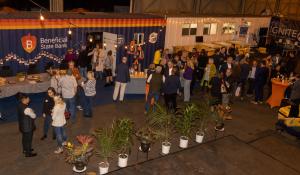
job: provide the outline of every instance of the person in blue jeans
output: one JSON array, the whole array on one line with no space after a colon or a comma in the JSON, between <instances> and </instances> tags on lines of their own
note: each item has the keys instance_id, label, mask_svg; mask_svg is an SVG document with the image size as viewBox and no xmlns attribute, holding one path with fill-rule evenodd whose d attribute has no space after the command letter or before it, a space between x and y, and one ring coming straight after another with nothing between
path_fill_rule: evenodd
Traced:
<instances>
[{"instance_id":1,"label":"person in blue jeans","mask_svg":"<svg viewBox=\"0 0 300 175\"><path fill-rule=\"evenodd\" d=\"M62 94L62 96L66 104L67 111L70 112L71 118L72 121L75 122L76 116L76 100L75 96L77 92L77 82L70 69L67 72L67 74L61 77L59 81L59 84L61 88Z\"/></svg>"},{"instance_id":2,"label":"person in blue jeans","mask_svg":"<svg viewBox=\"0 0 300 175\"><path fill-rule=\"evenodd\" d=\"M54 105L54 99L53 99L56 93L53 87L49 87L47 91L47 94L44 100L43 107L44 126L43 131L43 137L42 135L41 140L43 140L47 138L49 128L51 127L52 117L52 112ZM53 139L55 139L55 134L53 129Z\"/></svg>"},{"instance_id":3,"label":"person in blue jeans","mask_svg":"<svg viewBox=\"0 0 300 175\"><path fill-rule=\"evenodd\" d=\"M96 94L96 81L94 77L94 73L91 71L90 70L87 74L87 76L88 80L86 82L82 82L82 87L84 91L85 97L84 114L85 117L92 117L92 109L94 98Z\"/></svg>"},{"instance_id":4,"label":"person in blue jeans","mask_svg":"<svg viewBox=\"0 0 300 175\"><path fill-rule=\"evenodd\" d=\"M54 128L56 135L57 142L58 146L57 150L54 151L54 153L59 154L63 152L63 146L67 144L66 143L67 138L64 126L65 126L66 122L65 116L64 114L66 109L66 105L60 96L55 96L54 99L55 104L53 109L52 116L52 125Z\"/></svg>"},{"instance_id":5,"label":"person in blue jeans","mask_svg":"<svg viewBox=\"0 0 300 175\"><path fill-rule=\"evenodd\" d=\"M147 100L145 106L145 113L149 112L149 110L151 103L153 97L154 99L154 101L157 102L159 98L162 85L163 79L163 75L161 74L162 68L161 66L157 66L155 70L155 73L149 75L148 80L147 78L147 83L149 83L149 94L148 92ZM153 109L154 111L154 108Z\"/></svg>"}]
</instances>

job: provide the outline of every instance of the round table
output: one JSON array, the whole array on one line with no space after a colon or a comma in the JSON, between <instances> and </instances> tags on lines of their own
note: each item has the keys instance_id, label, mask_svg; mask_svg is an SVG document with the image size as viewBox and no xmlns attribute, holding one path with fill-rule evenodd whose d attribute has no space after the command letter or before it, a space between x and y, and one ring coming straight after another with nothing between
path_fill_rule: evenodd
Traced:
<instances>
[{"instance_id":1,"label":"round table","mask_svg":"<svg viewBox=\"0 0 300 175\"><path fill-rule=\"evenodd\" d=\"M282 81L277 79L273 79L271 80L272 84L272 93L268 100L267 99L267 103L271 106L271 108L275 107L280 106L281 101L284 97L284 94L286 89L289 85L290 84L286 81L282 82Z\"/></svg>"}]
</instances>

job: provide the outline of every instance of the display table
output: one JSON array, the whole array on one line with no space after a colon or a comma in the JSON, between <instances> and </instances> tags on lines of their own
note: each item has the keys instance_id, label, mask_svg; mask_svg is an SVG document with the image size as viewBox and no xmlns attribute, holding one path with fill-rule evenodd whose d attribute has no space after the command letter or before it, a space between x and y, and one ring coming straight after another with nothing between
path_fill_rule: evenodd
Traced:
<instances>
[{"instance_id":1,"label":"display table","mask_svg":"<svg viewBox=\"0 0 300 175\"><path fill-rule=\"evenodd\" d=\"M267 101L267 102L270 106L272 108L278 106L280 106L281 101L284 97L284 94L286 89L289 85L290 84L286 81L285 80L282 84L282 81L277 79L273 79L271 80L272 84L272 93L271 95Z\"/></svg>"},{"instance_id":2,"label":"display table","mask_svg":"<svg viewBox=\"0 0 300 175\"><path fill-rule=\"evenodd\" d=\"M137 75L130 75L130 79L131 79L129 83L127 83L126 90L125 89L125 94L145 94L146 80L146 76L145 78L144 74L141 74Z\"/></svg>"},{"instance_id":3,"label":"display table","mask_svg":"<svg viewBox=\"0 0 300 175\"><path fill-rule=\"evenodd\" d=\"M25 80L21 82L17 80L17 77L7 77L6 80L6 84L1 86L0 87L0 98L3 98L12 96L18 93L18 92L27 93L39 93L47 91L47 90L50 86L50 77L48 73L43 73L39 74L34 74L37 76L39 76L39 81L35 81L26 79ZM27 77L31 77L34 76L34 75L30 75Z\"/></svg>"}]
</instances>

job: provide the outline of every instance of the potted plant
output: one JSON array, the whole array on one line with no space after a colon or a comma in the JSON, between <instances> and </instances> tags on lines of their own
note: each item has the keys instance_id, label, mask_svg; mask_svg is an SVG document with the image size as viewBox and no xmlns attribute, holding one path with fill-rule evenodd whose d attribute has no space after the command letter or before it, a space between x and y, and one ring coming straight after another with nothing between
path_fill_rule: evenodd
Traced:
<instances>
[{"instance_id":1,"label":"potted plant","mask_svg":"<svg viewBox=\"0 0 300 175\"><path fill-rule=\"evenodd\" d=\"M195 128L195 124L196 118L198 111L198 107L194 104L188 104L183 108L179 109L176 113L175 127L181 135L180 138L180 142L179 147L182 148L187 148L188 146L188 141L193 129Z\"/></svg>"},{"instance_id":2,"label":"potted plant","mask_svg":"<svg viewBox=\"0 0 300 175\"><path fill-rule=\"evenodd\" d=\"M112 157L113 154L116 150L115 139L113 131L113 128L111 127L112 128L96 129L94 134L96 138L97 142L98 152L97 150L97 155L102 158L102 162L99 163L99 170L100 174L104 174L108 173L109 165L108 159Z\"/></svg>"},{"instance_id":3,"label":"potted plant","mask_svg":"<svg viewBox=\"0 0 300 175\"><path fill-rule=\"evenodd\" d=\"M198 128L197 127L196 137L195 141L198 143L202 143L204 138L205 133L207 124L209 121L210 118L211 120L212 113L209 102L208 100L204 100L197 104L198 108L196 115L197 120L196 121Z\"/></svg>"},{"instance_id":4,"label":"potted plant","mask_svg":"<svg viewBox=\"0 0 300 175\"><path fill-rule=\"evenodd\" d=\"M149 115L149 123L154 130L154 131L158 138L162 140L162 154L167 155L165 154L169 154L170 150L171 144L169 141L170 137L172 133L172 119L174 115L173 113L169 113L165 108L156 103L155 106L155 110L152 111Z\"/></svg>"},{"instance_id":5,"label":"potted plant","mask_svg":"<svg viewBox=\"0 0 300 175\"><path fill-rule=\"evenodd\" d=\"M119 152L118 165L120 167L126 167L127 165L128 159L128 155L131 151L131 147L133 144L133 140L132 136L134 135L134 123L131 119L125 118L124 118L116 121L114 126L115 144Z\"/></svg>"},{"instance_id":6,"label":"potted plant","mask_svg":"<svg viewBox=\"0 0 300 175\"><path fill-rule=\"evenodd\" d=\"M77 146L69 142L68 142L66 146L65 146L67 151L66 152L66 162L67 162L74 165L73 167L73 171L78 172L83 172L86 170L86 166L90 157L92 156L93 152L93 147L91 146L93 139L91 136L85 135L80 135L76 137L77 141L81 144L78 146Z\"/></svg>"},{"instance_id":7,"label":"potted plant","mask_svg":"<svg viewBox=\"0 0 300 175\"><path fill-rule=\"evenodd\" d=\"M140 142L140 150L146 153L147 152L150 150L150 147L153 142L157 139L157 136L156 136L154 131L153 130L150 126L147 125L139 129L136 133L136 135L138 139Z\"/></svg>"}]
</instances>

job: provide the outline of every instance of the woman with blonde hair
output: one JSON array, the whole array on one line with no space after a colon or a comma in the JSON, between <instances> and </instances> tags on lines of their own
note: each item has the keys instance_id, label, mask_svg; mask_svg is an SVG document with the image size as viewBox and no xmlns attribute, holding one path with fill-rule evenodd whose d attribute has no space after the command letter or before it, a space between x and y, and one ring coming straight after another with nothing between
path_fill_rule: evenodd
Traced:
<instances>
[{"instance_id":1,"label":"woman with blonde hair","mask_svg":"<svg viewBox=\"0 0 300 175\"><path fill-rule=\"evenodd\" d=\"M210 81L212 77L214 77L217 72L217 71L216 67L214 63L214 59L213 58L209 58L208 63L205 68L204 71L204 75L202 79L201 84L203 90L208 87L209 87Z\"/></svg>"},{"instance_id":2,"label":"woman with blonde hair","mask_svg":"<svg viewBox=\"0 0 300 175\"><path fill-rule=\"evenodd\" d=\"M65 126L66 122L65 116L64 114L66 109L66 105L62 98L59 96L55 96L54 98L54 102L55 104L53 108L52 115L52 125L54 128L58 145L57 151L56 149L54 152L54 153L59 154L63 152L63 147L66 143L67 138L64 126Z\"/></svg>"},{"instance_id":3,"label":"woman with blonde hair","mask_svg":"<svg viewBox=\"0 0 300 175\"><path fill-rule=\"evenodd\" d=\"M193 78L194 65L192 60L188 59L190 60L187 60L187 63L185 67L183 75L184 81L184 102L189 102L190 100L190 90L191 82Z\"/></svg>"},{"instance_id":4,"label":"woman with blonde hair","mask_svg":"<svg viewBox=\"0 0 300 175\"><path fill-rule=\"evenodd\" d=\"M84 112L84 116L87 117L92 117L92 111L93 101L96 94L96 81L94 77L94 73L92 71L88 71L87 76L87 80L86 82L82 82L82 86L84 90L85 95Z\"/></svg>"}]
</instances>

